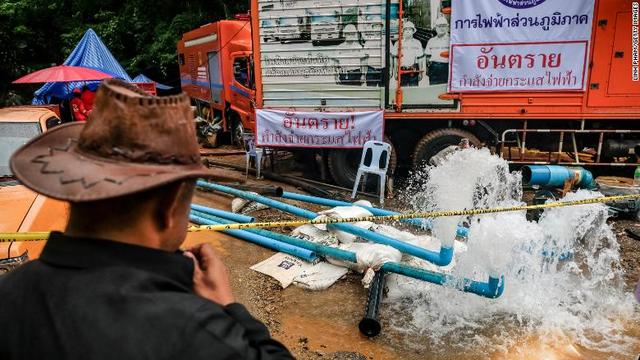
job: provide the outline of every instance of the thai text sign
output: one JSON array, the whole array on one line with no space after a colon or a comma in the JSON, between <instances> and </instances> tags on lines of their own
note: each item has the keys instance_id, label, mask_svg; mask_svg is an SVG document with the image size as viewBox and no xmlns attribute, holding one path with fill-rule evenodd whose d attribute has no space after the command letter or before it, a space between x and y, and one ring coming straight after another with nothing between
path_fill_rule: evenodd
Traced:
<instances>
[{"instance_id":1,"label":"thai text sign","mask_svg":"<svg viewBox=\"0 0 640 360\"><path fill-rule=\"evenodd\" d=\"M594 10L594 0L569 1L565 0L497 0L475 1L453 0L451 28L451 74L449 84L449 92L493 91L579 90L583 90L585 86L586 69Z\"/></svg>"},{"instance_id":2,"label":"thai text sign","mask_svg":"<svg viewBox=\"0 0 640 360\"><path fill-rule=\"evenodd\" d=\"M369 140L383 141L384 133L383 111L353 112L294 112L271 110L264 110L258 109L256 113L256 142L257 146L276 147L303 147L326 148L360 148Z\"/></svg>"}]
</instances>

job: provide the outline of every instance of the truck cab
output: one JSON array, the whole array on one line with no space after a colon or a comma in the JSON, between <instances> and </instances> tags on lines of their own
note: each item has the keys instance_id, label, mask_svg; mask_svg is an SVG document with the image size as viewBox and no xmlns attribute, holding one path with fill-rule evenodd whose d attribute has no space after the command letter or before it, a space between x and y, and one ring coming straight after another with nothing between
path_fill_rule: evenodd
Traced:
<instances>
[{"instance_id":1,"label":"truck cab","mask_svg":"<svg viewBox=\"0 0 640 360\"><path fill-rule=\"evenodd\" d=\"M318 45L325 41L336 40L340 38L341 25L340 20L341 15L338 9L331 9L327 10L323 9L309 9L308 13L310 24L310 28L311 38L314 45Z\"/></svg>"},{"instance_id":2,"label":"truck cab","mask_svg":"<svg viewBox=\"0 0 640 360\"><path fill-rule=\"evenodd\" d=\"M255 91L251 41L251 27L248 20L224 20L204 25L184 34L177 45L182 90L190 96L199 120L198 135L205 146L216 146L221 140L221 134L225 133L230 134L231 142L241 143L241 134L246 130L253 130L255 126L253 103ZM273 38L271 34L267 40Z\"/></svg>"},{"instance_id":3,"label":"truck cab","mask_svg":"<svg viewBox=\"0 0 640 360\"><path fill-rule=\"evenodd\" d=\"M284 14L278 19L277 36L279 40L283 43L291 41L303 40L309 36L307 15L303 12L299 12L297 13L288 13Z\"/></svg>"}]
</instances>

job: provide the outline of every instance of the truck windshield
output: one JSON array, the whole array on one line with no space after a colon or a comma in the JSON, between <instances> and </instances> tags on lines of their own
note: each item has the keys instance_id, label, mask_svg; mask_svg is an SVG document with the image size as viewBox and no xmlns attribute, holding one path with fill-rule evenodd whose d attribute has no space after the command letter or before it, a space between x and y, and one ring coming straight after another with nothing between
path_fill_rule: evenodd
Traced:
<instances>
[{"instance_id":1,"label":"truck windshield","mask_svg":"<svg viewBox=\"0 0 640 360\"><path fill-rule=\"evenodd\" d=\"M311 18L311 23L314 24L338 24L339 20L337 15L312 15Z\"/></svg>"},{"instance_id":2,"label":"truck windshield","mask_svg":"<svg viewBox=\"0 0 640 360\"><path fill-rule=\"evenodd\" d=\"M276 24L274 20L270 19L265 19L261 21L261 27L264 28L271 28L276 26Z\"/></svg>"},{"instance_id":3,"label":"truck windshield","mask_svg":"<svg viewBox=\"0 0 640 360\"><path fill-rule=\"evenodd\" d=\"M241 84L245 87L250 88L251 86L249 74L249 63L248 58L239 58L234 61L234 77L237 82Z\"/></svg>"},{"instance_id":4,"label":"truck windshield","mask_svg":"<svg viewBox=\"0 0 640 360\"><path fill-rule=\"evenodd\" d=\"M299 23L299 18L295 17L291 18L291 17L287 18L280 18L279 20L279 24L282 25L288 26L291 25L298 25Z\"/></svg>"},{"instance_id":5,"label":"truck windshield","mask_svg":"<svg viewBox=\"0 0 640 360\"><path fill-rule=\"evenodd\" d=\"M23 145L35 136L39 135L42 131L39 123L35 122L20 123L14 122L0 122L0 176L10 176L12 175L9 168L9 160L11 156L19 147Z\"/></svg>"}]
</instances>

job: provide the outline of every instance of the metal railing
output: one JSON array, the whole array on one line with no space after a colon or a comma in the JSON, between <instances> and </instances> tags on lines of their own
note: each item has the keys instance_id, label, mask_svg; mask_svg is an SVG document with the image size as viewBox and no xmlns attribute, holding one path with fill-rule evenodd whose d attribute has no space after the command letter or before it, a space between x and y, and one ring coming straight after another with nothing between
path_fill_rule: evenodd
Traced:
<instances>
[{"instance_id":1,"label":"metal railing","mask_svg":"<svg viewBox=\"0 0 640 360\"><path fill-rule=\"evenodd\" d=\"M605 134L640 134L640 130L609 130L587 129L528 129L526 121L523 129L510 129L506 130L502 133L498 149L500 157L504 158L504 152L505 146L508 151L508 162L514 164L555 164L566 165L611 166L639 166L636 162L631 163L615 162L601 162L602 158L602 150ZM526 159L526 141L528 133L538 133L559 134L557 147L555 151L551 149L547 151L547 161L532 161ZM588 154L595 159L592 161L583 161L580 159L576 136L582 134L598 134L598 140L597 149L595 154ZM565 151L564 147L565 135L570 135L571 147L571 151ZM515 143L519 149L517 159L514 160L512 153L513 146L510 145ZM515 134L516 140L507 140L508 134ZM563 157L567 152L572 161L566 161Z\"/></svg>"}]
</instances>

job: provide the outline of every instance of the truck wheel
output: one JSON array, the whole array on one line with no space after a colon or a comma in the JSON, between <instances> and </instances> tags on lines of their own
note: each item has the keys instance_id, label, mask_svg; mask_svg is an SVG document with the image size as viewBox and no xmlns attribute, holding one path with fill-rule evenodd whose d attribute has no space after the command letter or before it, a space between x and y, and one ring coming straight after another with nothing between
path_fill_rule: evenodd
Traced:
<instances>
[{"instance_id":1,"label":"truck wheel","mask_svg":"<svg viewBox=\"0 0 640 360\"><path fill-rule=\"evenodd\" d=\"M470 132L454 128L446 128L432 131L428 133L417 143L413 156L413 165L414 169L419 169L429 162L430 158L452 145L458 145L463 138L467 138L472 146L479 146L481 142L477 137Z\"/></svg>"},{"instance_id":2,"label":"truck wheel","mask_svg":"<svg viewBox=\"0 0 640 360\"><path fill-rule=\"evenodd\" d=\"M328 166L331 176L337 185L347 188L353 188L361 158L362 150L340 150L336 149L330 151L328 157ZM388 174L394 173L397 165L397 157L396 150L389 138L385 137L384 140L392 145L392 149L389 162ZM373 175L368 177L367 182L367 187L376 188L378 179Z\"/></svg>"},{"instance_id":3,"label":"truck wheel","mask_svg":"<svg viewBox=\"0 0 640 360\"><path fill-rule=\"evenodd\" d=\"M243 138L244 128L241 119L236 115L232 115L232 123L231 138L232 144L240 148L244 148L244 142Z\"/></svg>"}]
</instances>

